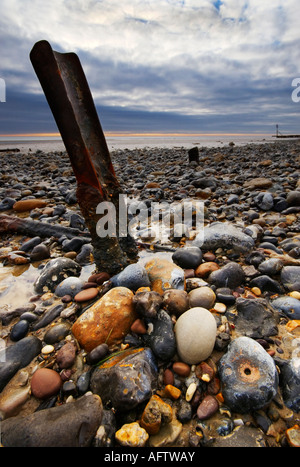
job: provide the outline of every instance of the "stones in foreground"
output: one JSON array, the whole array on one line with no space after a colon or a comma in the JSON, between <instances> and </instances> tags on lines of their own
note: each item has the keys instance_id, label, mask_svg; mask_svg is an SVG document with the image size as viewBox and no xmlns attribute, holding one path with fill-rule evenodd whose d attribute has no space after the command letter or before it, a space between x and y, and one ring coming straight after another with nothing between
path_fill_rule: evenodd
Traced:
<instances>
[{"instance_id":1,"label":"stones in foreground","mask_svg":"<svg viewBox=\"0 0 300 467\"><path fill-rule=\"evenodd\" d=\"M94 394L87 394L69 403L60 405L50 408L38 411L26 416L11 417L1 422L1 441L5 447L89 447L101 423L103 408L100 397Z\"/></svg>"},{"instance_id":2,"label":"stones in foreground","mask_svg":"<svg viewBox=\"0 0 300 467\"><path fill-rule=\"evenodd\" d=\"M258 410L267 405L273 398L276 395L279 382L278 373L273 359L258 342L245 336L241 336L233 340L228 347L226 354L220 359L218 367L219 373L223 388L222 392L225 402L229 408L238 413L246 413Z\"/></svg>"}]
</instances>

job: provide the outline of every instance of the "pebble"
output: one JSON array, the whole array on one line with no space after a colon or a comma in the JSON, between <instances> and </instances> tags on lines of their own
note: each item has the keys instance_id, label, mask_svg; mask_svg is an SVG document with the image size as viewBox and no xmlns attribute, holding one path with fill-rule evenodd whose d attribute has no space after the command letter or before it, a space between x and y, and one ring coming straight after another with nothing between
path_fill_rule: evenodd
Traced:
<instances>
[{"instance_id":1,"label":"pebble","mask_svg":"<svg viewBox=\"0 0 300 467\"><path fill-rule=\"evenodd\" d=\"M202 252L200 248L198 247L182 247L184 248L177 249L175 253L173 253L172 258L175 264L179 266L184 269L196 269L200 264L202 260Z\"/></svg>"},{"instance_id":2,"label":"pebble","mask_svg":"<svg viewBox=\"0 0 300 467\"><path fill-rule=\"evenodd\" d=\"M155 318L159 310L161 309L163 302L162 296L158 292L145 290L143 291L137 291L133 298L133 306L136 312L140 317L145 318Z\"/></svg>"},{"instance_id":3,"label":"pebble","mask_svg":"<svg viewBox=\"0 0 300 467\"><path fill-rule=\"evenodd\" d=\"M183 313L188 310L190 306L187 292L184 290L173 289L169 289L164 292L162 305L167 312L172 315L173 313L177 318Z\"/></svg>"},{"instance_id":4,"label":"pebble","mask_svg":"<svg viewBox=\"0 0 300 467\"><path fill-rule=\"evenodd\" d=\"M23 212L30 211L36 208L41 208L46 206L47 205L47 201L39 199L30 199L26 200L22 200L18 201L12 206L14 211L19 212Z\"/></svg>"},{"instance_id":5,"label":"pebble","mask_svg":"<svg viewBox=\"0 0 300 467\"><path fill-rule=\"evenodd\" d=\"M90 287L90 288L83 290L79 292L74 296L74 300L79 303L95 299L98 295L99 292L97 288Z\"/></svg>"},{"instance_id":6,"label":"pebble","mask_svg":"<svg viewBox=\"0 0 300 467\"><path fill-rule=\"evenodd\" d=\"M105 342L110 346L114 344L121 343L126 334L130 331L131 326L137 317L136 313L133 306L133 293L130 289L123 287L115 287L109 291L82 314L78 317L72 327L72 333L79 343L85 350L90 351L97 346Z\"/></svg>"},{"instance_id":7,"label":"pebble","mask_svg":"<svg viewBox=\"0 0 300 467\"><path fill-rule=\"evenodd\" d=\"M230 262L218 270L211 273L208 278L208 282L213 285L217 288L227 287L231 289L234 289L243 283L245 279L245 275L243 269L240 264L234 262Z\"/></svg>"},{"instance_id":8,"label":"pebble","mask_svg":"<svg viewBox=\"0 0 300 467\"><path fill-rule=\"evenodd\" d=\"M88 279L89 282L97 283L98 285L102 285L102 284L110 279L110 275L108 273L104 272L99 272L101 273L98 273L91 275Z\"/></svg>"},{"instance_id":9,"label":"pebble","mask_svg":"<svg viewBox=\"0 0 300 467\"><path fill-rule=\"evenodd\" d=\"M199 307L195 307L188 310L179 317L175 325L175 334L177 347L177 351L182 361L188 364L195 364L209 357L213 349L216 338L216 332L217 328L215 319L211 313L207 309Z\"/></svg>"},{"instance_id":10,"label":"pebble","mask_svg":"<svg viewBox=\"0 0 300 467\"><path fill-rule=\"evenodd\" d=\"M174 386L170 384L165 386L164 391L165 396L171 398L171 399L176 400L181 396L181 390Z\"/></svg>"},{"instance_id":11,"label":"pebble","mask_svg":"<svg viewBox=\"0 0 300 467\"><path fill-rule=\"evenodd\" d=\"M57 352L56 357L56 361L60 369L67 369L73 366L76 356L76 348L73 343L70 342L66 342Z\"/></svg>"},{"instance_id":12,"label":"pebble","mask_svg":"<svg viewBox=\"0 0 300 467\"><path fill-rule=\"evenodd\" d=\"M68 403L36 411L28 415L8 418L1 423L1 432L2 436L1 440L4 446L13 447L90 447L97 430L101 422L103 410L102 404L100 398L93 394L87 394L82 397ZM83 434L82 430L82 426L86 426Z\"/></svg>"},{"instance_id":13,"label":"pebble","mask_svg":"<svg viewBox=\"0 0 300 467\"><path fill-rule=\"evenodd\" d=\"M38 261L42 261L42 260L50 258L50 254L51 254L50 250L48 246L42 243L40 243L33 248L30 254L30 260L31 262Z\"/></svg>"},{"instance_id":14,"label":"pebble","mask_svg":"<svg viewBox=\"0 0 300 467\"><path fill-rule=\"evenodd\" d=\"M69 258L59 257L50 260L43 269L41 273L36 280L34 284L34 288L36 293L54 292L57 286L65 279L70 276L74 276L79 277L81 270L81 266L77 263Z\"/></svg>"},{"instance_id":15,"label":"pebble","mask_svg":"<svg viewBox=\"0 0 300 467\"><path fill-rule=\"evenodd\" d=\"M58 393L62 385L62 381L60 375L55 371L51 369L47 368L40 368L35 371L31 379L31 389L32 393L36 398L41 399L46 399Z\"/></svg>"},{"instance_id":16,"label":"pebble","mask_svg":"<svg viewBox=\"0 0 300 467\"><path fill-rule=\"evenodd\" d=\"M142 414L140 422L140 426L146 430L149 435L153 435L158 433L162 425L171 422L173 415L173 411L170 405L165 402L157 395L153 395L150 399L145 408Z\"/></svg>"},{"instance_id":17,"label":"pebble","mask_svg":"<svg viewBox=\"0 0 300 467\"><path fill-rule=\"evenodd\" d=\"M117 411L122 410L126 407L126 411L130 411L143 403L147 402L150 398L157 385L157 374L158 370L155 356L150 348L138 347L140 348L125 349L121 354L113 355L104 362L95 368L91 376L90 388L92 392L99 395L104 405L109 402Z\"/></svg>"},{"instance_id":18,"label":"pebble","mask_svg":"<svg viewBox=\"0 0 300 467\"><path fill-rule=\"evenodd\" d=\"M183 427L181 423L176 419L172 419L171 422L162 426L158 433L156 435L152 435L149 439L149 446L157 448L167 446L165 447L171 446L176 441L179 436L181 432Z\"/></svg>"},{"instance_id":19,"label":"pebble","mask_svg":"<svg viewBox=\"0 0 300 467\"><path fill-rule=\"evenodd\" d=\"M171 261L159 258L155 258L145 263L145 266L150 282L152 290L157 292L163 294L165 290L172 288L177 289L184 289L184 270L172 262Z\"/></svg>"},{"instance_id":20,"label":"pebble","mask_svg":"<svg viewBox=\"0 0 300 467\"><path fill-rule=\"evenodd\" d=\"M145 344L150 347L155 355L159 358L164 361L171 359L174 355L176 351L176 344L174 332L173 327L173 322L169 314L164 310L160 310L157 315L156 319L152 321L153 327L151 331L142 335L142 339Z\"/></svg>"},{"instance_id":21,"label":"pebble","mask_svg":"<svg viewBox=\"0 0 300 467\"><path fill-rule=\"evenodd\" d=\"M92 365L99 362L100 361L109 353L109 348L107 344L106 343L102 343L89 352L86 357L87 363L90 363L88 364Z\"/></svg>"},{"instance_id":22,"label":"pebble","mask_svg":"<svg viewBox=\"0 0 300 467\"><path fill-rule=\"evenodd\" d=\"M70 325L69 325L65 323L59 323L61 324L56 324L48 329L44 335L44 342L47 344L52 345L61 341L69 334L70 330Z\"/></svg>"},{"instance_id":23,"label":"pebble","mask_svg":"<svg viewBox=\"0 0 300 467\"><path fill-rule=\"evenodd\" d=\"M128 424L124 424L120 429L116 431L115 436L116 441L122 446L134 448L135 447L144 447L149 437L147 431L143 428L136 422Z\"/></svg>"},{"instance_id":24,"label":"pebble","mask_svg":"<svg viewBox=\"0 0 300 467\"><path fill-rule=\"evenodd\" d=\"M201 287L191 290L188 295L189 303L189 307L191 308L196 307L200 307L208 309L208 310L212 308L215 302L216 298L216 296L213 290L209 287L203 286L205 287Z\"/></svg>"},{"instance_id":25,"label":"pebble","mask_svg":"<svg viewBox=\"0 0 300 467\"><path fill-rule=\"evenodd\" d=\"M187 364L183 362L174 362L172 366L173 371L179 375L184 377L188 377L191 371L190 365Z\"/></svg>"},{"instance_id":26,"label":"pebble","mask_svg":"<svg viewBox=\"0 0 300 467\"><path fill-rule=\"evenodd\" d=\"M271 301L271 305L276 309L281 311L283 313L290 319L295 320L299 320L300 318L300 300L297 299L290 296L281 296Z\"/></svg>"},{"instance_id":27,"label":"pebble","mask_svg":"<svg viewBox=\"0 0 300 467\"><path fill-rule=\"evenodd\" d=\"M196 278L197 277L202 278L206 278L214 271L218 270L219 268L218 264L213 261L208 261L199 265L195 271Z\"/></svg>"},{"instance_id":28,"label":"pebble","mask_svg":"<svg viewBox=\"0 0 300 467\"><path fill-rule=\"evenodd\" d=\"M252 250L254 246L254 242L252 238L241 231L242 230L230 223L222 223L216 222L212 224L204 227L204 239L202 242L202 233L198 235L200 235L199 239L196 237L193 243L197 246L197 242L200 242L201 250L216 250L219 248L228 249L232 249L238 252L247 253Z\"/></svg>"},{"instance_id":29,"label":"pebble","mask_svg":"<svg viewBox=\"0 0 300 467\"><path fill-rule=\"evenodd\" d=\"M47 355L51 354L55 350L53 345L47 344L49 345L45 345L41 350L41 352L43 355Z\"/></svg>"},{"instance_id":30,"label":"pebble","mask_svg":"<svg viewBox=\"0 0 300 467\"><path fill-rule=\"evenodd\" d=\"M25 320L26 319L22 319L16 323L12 328L10 334L10 339L13 341L18 341L26 336L28 332L29 328L29 321Z\"/></svg>"},{"instance_id":31,"label":"pebble","mask_svg":"<svg viewBox=\"0 0 300 467\"><path fill-rule=\"evenodd\" d=\"M208 395L202 401L199 406L197 410L197 418L200 420L205 420L209 418L217 412L219 408L219 404L217 400L214 396Z\"/></svg>"},{"instance_id":32,"label":"pebble","mask_svg":"<svg viewBox=\"0 0 300 467\"><path fill-rule=\"evenodd\" d=\"M193 382L188 386L185 397L186 401L189 402L191 401L194 395L197 388L197 384Z\"/></svg>"},{"instance_id":33,"label":"pebble","mask_svg":"<svg viewBox=\"0 0 300 467\"><path fill-rule=\"evenodd\" d=\"M112 281L113 286L125 287L133 291L135 291L141 287L146 287L150 285L150 283L146 269L138 263L128 265L128 266L122 271L117 275L111 278L111 283Z\"/></svg>"},{"instance_id":34,"label":"pebble","mask_svg":"<svg viewBox=\"0 0 300 467\"><path fill-rule=\"evenodd\" d=\"M285 266L281 269L281 273L280 276L283 286L289 291L296 291L300 292L300 266Z\"/></svg>"},{"instance_id":35,"label":"pebble","mask_svg":"<svg viewBox=\"0 0 300 467\"><path fill-rule=\"evenodd\" d=\"M131 326L131 332L138 334L146 334L147 330L147 328L145 324L142 320L138 318L138 319L135 320Z\"/></svg>"},{"instance_id":36,"label":"pebble","mask_svg":"<svg viewBox=\"0 0 300 467\"><path fill-rule=\"evenodd\" d=\"M83 285L83 281L79 278L70 276L65 279L61 282L59 284L55 289L55 294L59 297L63 297L67 295L73 298L81 291Z\"/></svg>"},{"instance_id":37,"label":"pebble","mask_svg":"<svg viewBox=\"0 0 300 467\"><path fill-rule=\"evenodd\" d=\"M268 404L277 393L279 381L279 376L274 361L261 345L254 340L246 336L242 336L235 339L231 342L226 352L220 360L218 366L220 378L222 385L222 392L226 405L235 412L240 413L252 412L260 409Z\"/></svg>"},{"instance_id":38,"label":"pebble","mask_svg":"<svg viewBox=\"0 0 300 467\"><path fill-rule=\"evenodd\" d=\"M294 426L286 430L286 435L288 442L288 444L292 447L300 447L300 429L299 425L294 425Z\"/></svg>"}]
</instances>

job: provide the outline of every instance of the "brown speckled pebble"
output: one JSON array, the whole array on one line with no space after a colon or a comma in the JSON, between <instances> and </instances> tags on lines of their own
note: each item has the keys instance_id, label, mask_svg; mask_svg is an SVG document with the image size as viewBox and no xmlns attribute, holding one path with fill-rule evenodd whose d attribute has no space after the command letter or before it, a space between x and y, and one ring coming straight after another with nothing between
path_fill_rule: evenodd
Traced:
<instances>
[{"instance_id":1,"label":"brown speckled pebble","mask_svg":"<svg viewBox=\"0 0 300 467\"><path fill-rule=\"evenodd\" d=\"M39 399L45 399L58 393L60 389L62 384L62 380L59 374L55 371L51 369L45 368L41 368L36 370L32 377L31 382L31 391L34 396Z\"/></svg>"},{"instance_id":2,"label":"brown speckled pebble","mask_svg":"<svg viewBox=\"0 0 300 467\"><path fill-rule=\"evenodd\" d=\"M77 294L75 295L74 300L77 302L82 302L90 300L94 298L98 295L98 289L93 287L81 291Z\"/></svg>"}]
</instances>

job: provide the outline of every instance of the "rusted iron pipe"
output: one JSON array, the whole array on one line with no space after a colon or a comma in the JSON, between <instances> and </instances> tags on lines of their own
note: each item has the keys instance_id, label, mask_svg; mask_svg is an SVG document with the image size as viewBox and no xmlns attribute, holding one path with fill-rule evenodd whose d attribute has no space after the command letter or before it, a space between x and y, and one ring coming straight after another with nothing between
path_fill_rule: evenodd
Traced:
<instances>
[{"instance_id":1,"label":"rusted iron pipe","mask_svg":"<svg viewBox=\"0 0 300 467\"><path fill-rule=\"evenodd\" d=\"M129 234L123 238L109 236L101 238L97 235L96 228L100 215L95 212L99 203L106 201L112 202L116 208L117 215L115 219L119 220L119 197L121 189L114 170L107 145L88 84L78 56L74 53L61 53L54 51L49 43L43 40L36 43L30 52L30 58L56 122L70 159L77 182L77 200L91 235L94 252L94 257L96 268L114 274L120 271L128 264L137 259L137 246ZM117 225L116 231L120 232Z\"/></svg>"}]
</instances>

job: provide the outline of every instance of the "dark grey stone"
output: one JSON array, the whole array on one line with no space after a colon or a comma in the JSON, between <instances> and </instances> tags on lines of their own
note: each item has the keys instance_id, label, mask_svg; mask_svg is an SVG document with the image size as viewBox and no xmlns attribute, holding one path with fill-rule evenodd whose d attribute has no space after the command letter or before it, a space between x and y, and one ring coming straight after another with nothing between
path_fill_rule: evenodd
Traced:
<instances>
[{"instance_id":1,"label":"dark grey stone","mask_svg":"<svg viewBox=\"0 0 300 467\"><path fill-rule=\"evenodd\" d=\"M233 340L229 346L227 351L220 360L218 366L224 400L226 405L232 410L239 413L249 413L262 408L269 403L277 393L279 378L275 363L272 358L259 343L248 337L242 336Z\"/></svg>"},{"instance_id":2,"label":"dark grey stone","mask_svg":"<svg viewBox=\"0 0 300 467\"><path fill-rule=\"evenodd\" d=\"M79 276L81 271L81 266L74 261L68 258L62 257L58 257L60 258L51 259L46 265L43 269L40 275L36 280L34 284L34 288L36 293L44 293L49 291L54 292L57 285L61 282L66 278L70 276Z\"/></svg>"},{"instance_id":3,"label":"dark grey stone","mask_svg":"<svg viewBox=\"0 0 300 467\"><path fill-rule=\"evenodd\" d=\"M280 277L283 285L287 290L292 291L300 291L300 266L286 266L282 268Z\"/></svg>"},{"instance_id":4,"label":"dark grey stone","mask_svg":"<svg viewBox=\"0 0 300 467\"><path fill-rule=\"evenodd\" d=\"M233 289L237 287L243 283L245 279L245 274L242 267L238 263L230 262L221 268L217 270L212 272L207 279L209 283L217 288L228 288Z\"/></svg>"},{"instance_id":5,"label":"dark grey stone","mask_svg":"<svg viewBox=\"0 0 300 467\"><path fill-rule=\"evenodd\" d=\"M283 296L277 298L271 302L272 307L284 313L288 318L292 320L293 319L300 320L300 301L295 298L288 296Z\"/></svg>"},{"instance_id":6,"label":"dark grey stone","mask_svg":"<svg viewBox=\"0 0 300 467\"><path fill-rule=\"evenodd\" d=\"M197 235L192 244L198 246L203 250L215 250L219 248L228 249L232 249L238 252L248 253L254 248L254 240L248 235L242 232L242 230L230 223L221 223L217 222L205 227L204 228L204 232Z\"/></svg>"},{"instance_id":7,"label":"dark grey stone","mask_svg":"<svg viewBox=\"0 0 300 467\"><path fill-rule=\"evenodd\" d=\"M173 254L172 257L173 262L179 266L184 269L196 269L200 264L202 260L202 252L200 248L198 247L185 247L177 249Z\"/></svg>"},{"instance_id":8,"label":"dark grey stone","mask_svg":"<svg viewBox=\"0 0 300 467\"><path fill-rule=\"evenodd\" d=\"M18 416L9 418L1 422L1 440L4 447L90 447L94 437L98 428L101 423L103 410L101 399L93 394L87 394L72 402L41 410L26 416Z\"/></svg>"},{"instance_id":9,"label":"dark grey stone","mask_svg":"<svg viewBox=\"0 0 300 467\"><path fill-rule=\"evenodd\" d=\"M15 342L18 341L26 336L28 332L29 328L29 323L27 320L23 319L20 319L12 328L10 334L10 339Z\"/></svg>"},{"instance_id":10,"label":"dark grey stone","mask_svg":"<svg viewBox=\"0 0 300 467\"><path fill-rule=\"evenodd\" d=\"M262 292L266 292L279 293L279 294L284 293L284 290L280 283L274 279L265 274L255 278L250 281L249 285L251 288L254 287L258 287Z\"/></svg>"},{"instance_id":11,"label":"dark grey stone","mask_svg":"<svg viewBox=\"0 0 300 467\"><path fill-rule=\"evenodd\" d=\"M141 348L128 351L124 351L123 358L120 356L112 357L101 366L97 367L92 374L90 386L92 391L100 396L104 405L109 403L117 410L121 412L129 411L150 398L156 387L157 381L157 364L153 353L150 348Z\"/></svg>"},{"instance_id":12,"label":"dark grey stone","mask_svg":"<svg viewBox=\"0 0 300 467\"><path fill-rule=\"evenodd\" d=\"M160 310L157 315L156 319L152 320L153 325L153 329L151 333L143 335L142 338L146 345L149 345L156 357L162 360L167 360L171 359L174 355L176 350L176 344L175 335L173 329L173 324L172 319L168 313L164 310Z\"/></svg>"},{"instance_id":13,"label":"dark grey stone","mask_svg":"<svg viewBox=\"0 0 300 467\"><path fill-rule=\"evenodd\" d=\"M119 286L126 287L135 292L139 287L149 287L150 283L146 269L138 263L134 263L136 264L131 264L118 274L112 277L111 281L114 287Z\"/></svg>"},{"instance_id":14,"label":"dark grey stone","mask_svg":"<svg viewBox=\"0 0 300 467\"><path fill-rule=\"evenodd\" d=\"M284 402L286 406L297 413L300 413L300 360L299 356L295 355L289 361L276 359L276 362L280 369L280 385L282 389L282 394Z\"/></svg>"},{"instance_id":15,"label":"dark grey stone","mask_svg":"<svg viewBox=\"0 0 300 467\"><path fill-rule=\"evenodd\" d=\"M7 347L3 349L0 353L0 390L1 392L6 385L18 370L26 366L39 354L42 347L42 341L34 336L28 336L21 339L14 344Z\"/></svg>"},{"instance_id":16,"label":"dark grey stone","mask_svg":"<svg viewBox=\"0 0 300 467\"><path fill-rule=\"evenodd\" d=\"M277 313L272 310L268 305L267 301L263 299L247 299L240 297L236 301L236 308L238 312L233 318L233 321L238 332L243 335L256 339L276 335L278 331L277 325L279 321L279 317Z\"/></svg>"}]
</instances>

